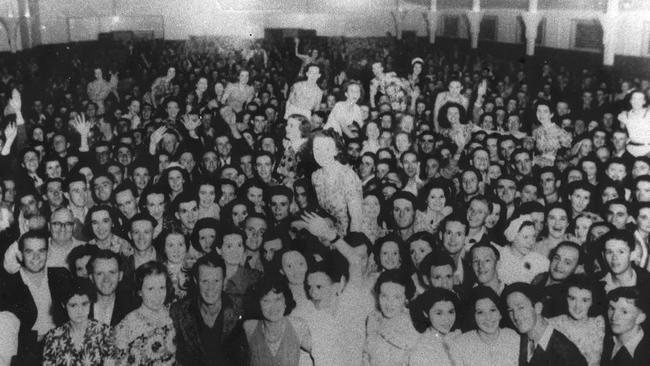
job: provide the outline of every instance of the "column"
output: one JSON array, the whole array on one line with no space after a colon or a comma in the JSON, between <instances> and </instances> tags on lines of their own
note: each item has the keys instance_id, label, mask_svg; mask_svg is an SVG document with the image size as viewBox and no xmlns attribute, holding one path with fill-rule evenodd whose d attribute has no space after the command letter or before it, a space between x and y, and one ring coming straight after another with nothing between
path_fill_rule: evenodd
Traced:
<instances>
[{"instance_id":1,"label":"column","mask_svg":"<svg viewBox=\"0 0 650 366\"><path fill-rule=\"evenodd\" d=\"M614 62L616 47L616 41L618 37L620 15L619 0L608 0L607 13L600 14L599 18L603 31L603 64L606 66L613 66Z\"/></svg>"},{"instance_id":2,"label":"column","mask_svg":"<svg viewBox=\"0 0 650 366\"><path fill-rule=\"evenodd\" d=\"M431 11L427 13L427 22L429 33L429 40L430 44L434 44L435 42L438 23L440 16L439 12L437 11Z\"/></svg>"},{"instance_id":3,"label":"column","mask_svg":"<svg viewBox=\"0 0 650 366\"><path fill-rule=\"evenodd\" d=\"M6 30L9 43L10 49L12 53L16 53L19 49L18 24L18 19L12 16L13 17L1 17L0 21Z\"/></svg>"},{"instance_id":4,"label":"column","mask_svg":"<svg viewBox=\"0 0 650 366\"><path fill-rule=\"evenodd\" d=\"M471 48L476 50L478 46L479 35L480 31L480 26L483 15L483 11L476 11L472 10L467 12L467 17L469 21L470 30L470 34Z\"/></svg>"},{"instance_id":5,"label":"column","mask_svg":"<svg viewBox=\"0 0 650 366\"><path fill-rule=\"evenodd\" d=\"M29 12L30 16L31 34L31 41L32 47L40 45L42 43L41 38L41 32L42 32L40 19L40 15L39 0L27 0L27 8Z\"/></svg>"},{"instance_id":6,"label":"column","mask_svg":"<svg viewBox=\"0 0 650 366\"><path fill-rule=\"evenodd\" d=\"M526 49L526 56L533 56L535 51L536 41L538 34L538 29L539 23L542 19L542 15L538 11L538 0L529 0L528 12L525 12L521 14L525 27Z\"/></svg>"},{"instance_id":7,"label":"column","mask_svg":"<svg viewBox=\"0 0 650 366\"><path fill-rule=\"evenodd\" d=\"M538 34L538 27L540 22L542 18L541 14L537 12L532 12L528 12L522 13L522 18L525 25L526 51L526 56L533 56L535 52L536 41Z\"/></svg>"},{"instance_id":8,"label":"column","mask_svg":"<svg viewBox=\"0 0 650 366\"><path fill-rule=\"evenodd\" d=\"M18 0L18 23L21 41L22 45L22 49L27 49L32 47L31 39L31 16L27 2L27 0Z\"/></svg>"},{"instance_id":9,"label":"column","mask_svg":"<svg viewBox=\"0 0 650 366\"><path fill-rule=\"evenodd\" d=\"M395 0L396 7L394 12L391 12L395 23L395 30L396 34L395 35L397 40L402 40L403 21L405 16L407 12L402 3L402 0Z\"/></svg>"},{"instance_id":10,"label":"column","mask_svg":"<svg viewBox=\"0 0 650 366\"><path fill-rule=\"evenodd\" d=\"M435 42L438 23L440 17L437 8L437 0L431 0L431 3L429 11L426 15L427 24L429 33L429 40L430 44L434 44Z\"/></svg>"}]
</instances>

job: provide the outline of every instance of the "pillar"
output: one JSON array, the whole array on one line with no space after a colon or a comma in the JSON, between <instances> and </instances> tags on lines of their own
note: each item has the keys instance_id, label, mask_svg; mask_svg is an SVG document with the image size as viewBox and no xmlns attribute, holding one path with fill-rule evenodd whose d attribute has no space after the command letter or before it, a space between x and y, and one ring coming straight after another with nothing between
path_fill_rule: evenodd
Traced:
<instances>
[{"instance_id":1,"label":"pillar","mask_svg":"<svg viewBox=\"0 0 650 366\"><path fill-rule=\"evenodd\" d=\"M42 43L41 38L41 33L42 31L40 19L40 13L39 0L27 0L27 9L29 10L30 18L29 16L31 29L30 30L32 47L40 45Z\"/></svg>"},{"instance_id":2,"label":"pillar","mask_svg":"<svg viewBox=\"0 0 650 366\"><path fill-rule=\"evenodd\" d=\"M472 10L467 12L467 17L469 21L470 30L470 34L471 48L476 50L478 47L478 43L480 30L480 26L483 15L483 12L477 11Z\"/></svg>"},{"instance_id":3,"label":"pillar","mask_svg":"<svg viewBox=\"0 0 650 366\"><path fill-rule=\"evenodd\" d=\"M525 27L526 49L526 56L533 56L535 52L536 41L538 34L538 27L540 22L542 18L541 14L537 12L529 12L531 11L522 13L522 17Z\"/></svg>"},{"instance_id":4,"label":"pillar","mask_svg":"<svg viewBox=\"0 0 650 366\"><path fill-rule=\"evenodd\" d=\"M6 30L9 43L10 49L12 53L16 53L19 49L18 27L19 29L18 23L18 19L14 17L1 17L0 21Z\"/></svg>"},{"instance_id":5,"label":"pillar","mask_svg":"<svg viewBox=\"0 0 650 366\"><path fill-rule=\"evenodd\" d=\"M616 47L616 41L618 37L620 15L619 0L609 0L606 13L600 14L599 18L603 31L603 64L606 66L613 66L614 62Z\"/></svg>"},{"instance_id":6,"label":"pillar","mask_svg":"<svg viewBox=\"0 0 650 366\"><path fill-rule=\"evenodd\" d=\"M439 12L437 11L431 11L427 13L427 22L429 33L429 40L430 44L434 44L435 42L438 23L440 16Z\"/></svg>"}]
</instances>

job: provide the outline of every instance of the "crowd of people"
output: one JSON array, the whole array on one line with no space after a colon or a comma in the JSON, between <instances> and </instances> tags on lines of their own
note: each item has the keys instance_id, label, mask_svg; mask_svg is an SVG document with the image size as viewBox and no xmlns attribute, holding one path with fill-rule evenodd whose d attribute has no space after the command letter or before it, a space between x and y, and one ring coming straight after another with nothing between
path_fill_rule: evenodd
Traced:
<instances>
[{"instance_id":1,"label":"crowd of people","mask_svg":"<svg viewBox=\"0 0 650 366\"><path fill-rule=\"evenodd\" d=\"M611 81L599 73L543 63L533 70L505 57L443 52L432 47L412 48L390 40L327 40L308 49L297 38L290 48L259 41L243 48L217 39L211 42L115 44L95 52L57 54L62 67L49 70L27 56L0 66L1 129L0 144L0 365L187 365L314 366L649 365L650 343L646 319L650 311L650 81L638 79Z\"/></svg>"}]
</instances>

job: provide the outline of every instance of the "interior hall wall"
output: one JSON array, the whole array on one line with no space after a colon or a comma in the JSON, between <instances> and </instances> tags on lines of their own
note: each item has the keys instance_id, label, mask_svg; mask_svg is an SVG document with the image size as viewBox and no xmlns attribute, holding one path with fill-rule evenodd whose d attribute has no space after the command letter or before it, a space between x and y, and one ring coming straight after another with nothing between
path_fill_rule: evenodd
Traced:
<instances>
[{"instance_id":1,"label":"interior hall wall","mask_svg":"<svg viewBox=\"0 0 650 366\"><path fill-rule=\"evenodd\" d=\"M139 30L159 26L165 38L179 40L198 35L231 35L256 38L263 38L264 28L298 28L313 29L321 36L373 37L396 32L391 12L394 8L395 0L292 0L272 1L250 0L144 0L136 1L116 0L114 9L108 0L78 0L65 2L60 0L40 0L42 43L48 44L97 39L98 33L116 30ZM580 19L597 19L600 11L592 9L554 10L549 5L540 9L546 18L545 33L542 46L550 48L572 49L576 21ZM617 36L616 54L632 56L650 56L648 44L650 40L650 9L632 12L622 12L621 23L623 27ZM486 8L485 16L497 16L497 42L520 43L522 28L518 17L520 9ZM408 4L404 8L404 31L415 31L418 36L427 36L427 25L424 15L426 7ZM469 37L465 15L466 8L457 9L443 1L439 1L441 15L457 15L461 17L459 38L464 39ZM437 34L441 36L443 24L440 20ZM152 20L152 17L160 17L161 25ZM553 1L544 1L540 4L547 4Z\"/></svg>"}]
</instances>

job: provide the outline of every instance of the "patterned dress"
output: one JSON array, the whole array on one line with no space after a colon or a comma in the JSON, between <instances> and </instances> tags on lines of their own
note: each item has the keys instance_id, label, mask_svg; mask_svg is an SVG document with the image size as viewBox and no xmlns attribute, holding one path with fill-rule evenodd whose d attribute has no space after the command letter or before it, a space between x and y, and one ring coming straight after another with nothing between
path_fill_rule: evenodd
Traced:
<instances>
[{"instance_id":1,"label":"patterned dress","mask_svg":"<svg viewBox=\"0 0 650 366\"><path fill-rule=\"evenodd\" d=\"M65 324L48 332L45 338L43 361L43 366L89 366L102 365L104 361L115 359L117 352L113 336L110 326L91 319L88 323L80 349L72 343L70 332L71 328L70 323Z\"/></svg>"},{"instance_id":2,"label":"patterned dress","mask_svg":"<svg viewBox=\"0 0 650 366\"><path fill-rule=\"evenodd\" d=\"M549 319L549 323L556 329L562 333L575 344L590 366L594 366L599 365L603 349L603 342L605 334L605 322L602 316L598 316L593 318L589 318L585 321L575 321L565 314Z\"/></svg>"},{"instance_id":3,"label":"patterned dress","mask_svg":"<svg viewBox=\"0 0 650 366\"><path fill-rule=\"evenodd\" d=\"M322 169L315 171L312 176L312 181L320 206L337 219L336 226L338 235L345 236L348 231L350 220L348 207L355 205L360 208L362 204L362 186L359 178L354 171L344 165L338 173L331 176L325 176L325 171Z\"/></svg>"},{"instance_id":4,"label":"patterned dress","mask_svg":"<svg viewBox=\"0 0 650 366\"><path fill-rule=\"evenodd\" d=\"M127 315L115 328L115 337L118 350L117 365L150 366L162 366L175 365L176 361L175 357L176 349L175 339L176 335L172 320L167 310L165 310L165 315L159 319L154 317L152 313L141 306Z\"/></svg>"},{"instance_id":5,"label":"patterned dress","mask_svg":"<svg viewBox=\"0 0 650 366\"><path fill-rule=\"evenodd\" d=\"M563 147L567 148L571 146L572 140L571 134L553 123L547 126L541 126L533 131L533 138L535 142L537 150L542 154L535 157L535 164L541 166L551 166L554 164L556 155L558 150Z\"/></svg>"}]
</instances>

